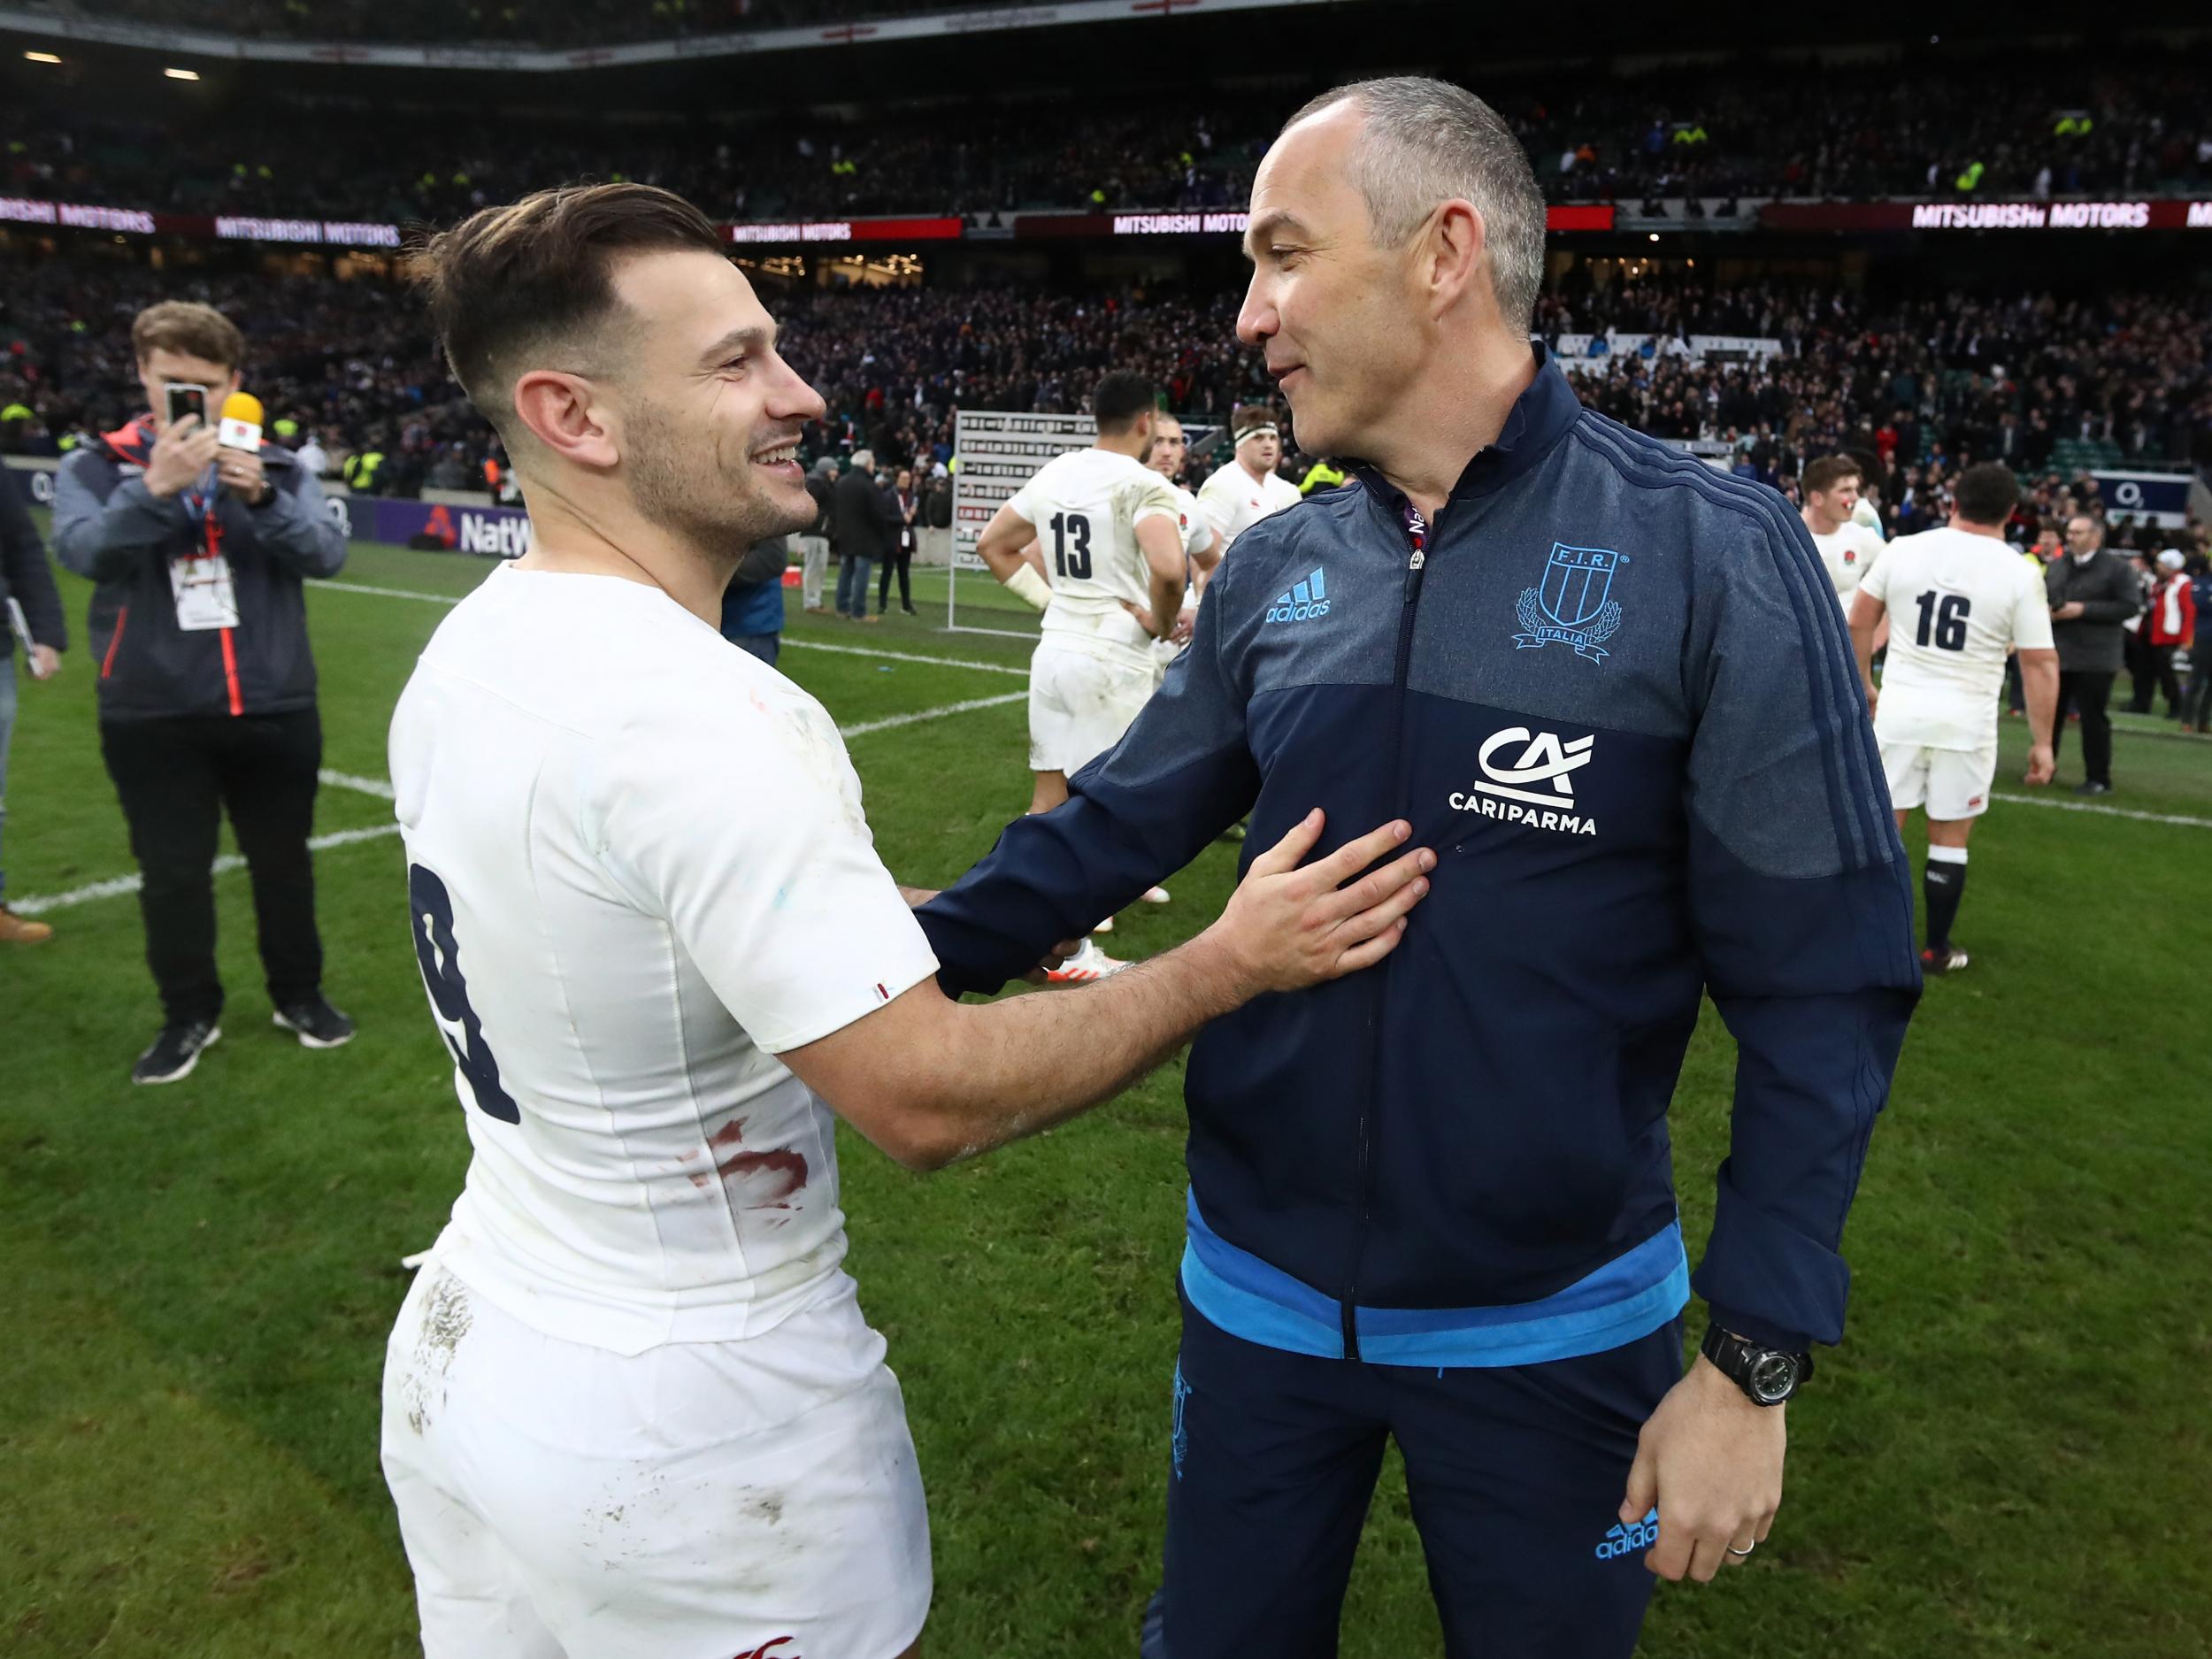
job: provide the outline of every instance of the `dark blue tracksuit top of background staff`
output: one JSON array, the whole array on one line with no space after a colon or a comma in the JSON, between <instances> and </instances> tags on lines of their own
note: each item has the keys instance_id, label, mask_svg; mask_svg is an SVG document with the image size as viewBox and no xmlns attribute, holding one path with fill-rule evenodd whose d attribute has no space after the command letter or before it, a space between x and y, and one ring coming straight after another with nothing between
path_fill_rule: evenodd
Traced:
<instances>
[{"instance_id":1,"label":"dark blue tracksuit top of background staff","mask_svg":"<svg viewBox=\"0 0 2212 1659\"><path fill-rule=\"evenodd\" d=\"M1839 1237L1920 986L1909 872L1839 607L1802 522L1778 493L1720 473L1585 408L1539 347L1537 373L1494 443L1469 465L1431 533L1378 474L1313 497L1248 530L1209 589L1194 641L1118 747L1077 774L1062 809L1010 825L987 858L919 913L949 991L995 990L1059 941L1124 908L1248 812L1246 863L1316 805L1328 814L1323 852L1396 816L1440 861L1400 949L1380 966L1295 995L1263 996L1202 1032L1187 1064L1189 1201L1182 1282L1194 1309L1232 1335L1302 1354L1427 1366L1525 1364L1607 1350L1659 1329L1698 1291L1726 1328L1787 1350L1841 1339L1848 1279ZM1693 1280L1680 1235L1665 1117L1704 991L1740 1044L1732 1137L1706 1256Z\"/></svg>"}]
</instances>

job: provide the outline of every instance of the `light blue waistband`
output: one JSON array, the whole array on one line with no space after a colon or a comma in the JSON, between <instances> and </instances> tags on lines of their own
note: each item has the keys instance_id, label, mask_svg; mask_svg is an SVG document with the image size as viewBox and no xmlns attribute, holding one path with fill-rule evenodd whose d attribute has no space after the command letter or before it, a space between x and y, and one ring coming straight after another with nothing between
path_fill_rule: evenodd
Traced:
<instances>
[{"instance_id":1,"label":"light blue waistband","mask_svg":"<svg viewBox=\"0 0 2212 1659\"><path fill-rule=\"evenodd\" d=\"M1649 1334L1679 1314L1689 1298L1689 1268L1678 1222L1561 1291L1535 1302L1499 1306L1429 1310L1356 1309L1360 1357L1371 1363L1429 1367L1496 1367L1538 1363L1606 1351ZM1326 1358L1345 1358L1340 1303L1221 1239L1205 1224L1192 1193L1187 1199L1187 1242L1181 1267L1182 1286L1194 1308L1219 1329L1259 1345Z\"/></svg>"}]
</instances>

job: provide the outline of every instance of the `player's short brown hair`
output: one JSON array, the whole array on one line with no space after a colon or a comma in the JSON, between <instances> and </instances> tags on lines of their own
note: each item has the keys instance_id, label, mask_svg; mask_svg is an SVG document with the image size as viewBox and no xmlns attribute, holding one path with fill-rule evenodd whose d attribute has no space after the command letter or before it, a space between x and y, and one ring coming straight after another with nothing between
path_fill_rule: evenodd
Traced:
<instances>
[{"instance_id":1,"label":"player's short brown hair","mask_svg":"<svg viewBox=\"0 0 2212 1659\"><path fill-rule=\"evenodd\" d=\"M141 311L133 321L131 335L134 356L142 365L156 350L167 350L215 363L234 372L242 365L246 346L241 331L230 320L211 306L195 302L165 301Z\"/></svg>"},{"instance_id":2,"label":"player's short brown hair","mask_svg":"<svg viewBox=\"0 0 2212 1659\"><path fill-rule=\"evenodd\" d=\"M1240 439L1246 434L1260 426L1272 425L1279 428L1281 425L1275 410L1270 404L1259 403L1242 406L1234 411L1232 420L1233 435Z\"/></svg>"},{"instance_id":3,"label":"player's short brown hair","mask_svg":"<svg viewBox=\"0 0 2212 1659\"><path fill-rule=\"evenodd\" d=\"M1838 454L1816 458L1805 466L1801 476L1801 488L1805 494L1825 493L1836 488L1846 479L1863 479L1864 475L1860 463L1847 455Z\"/></svg>"},{"instance_id":4,"label":"player's short brown hair","mask_svg":"<svg viewBox=\"0 0 2212 1659\"><path fill-rule=\"evenodd\" d=\"M667 251L726 252L716 228L696 207L671 192L641 183L561 187L537 192L508 205L485 209L423 242L408 259L408 276L423 289L450 369L478 409L514 447L512 383L532 356L558 349L565 363L587 362L622 307L613 288L613 267L624 256Z\"/></svg>"}]
</instances>

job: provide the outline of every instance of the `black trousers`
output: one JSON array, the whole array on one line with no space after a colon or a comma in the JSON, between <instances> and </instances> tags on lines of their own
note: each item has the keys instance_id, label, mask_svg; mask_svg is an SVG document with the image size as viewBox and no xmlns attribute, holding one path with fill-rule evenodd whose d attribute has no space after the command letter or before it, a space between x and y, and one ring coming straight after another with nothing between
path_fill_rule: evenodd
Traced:
<instances>
[{"instance_id":1,"label":"black trousers","mask_svg":"<svg viewBox=\"0 0 2212 1659\"><path fill-rule=\"evenodd\" d=\"M2142 637L2141 629L2124 631L2124 648L2125 665L2131 682L2131 694L2129 711L2140 714L2152 712L2152 692L2158 674L2153 649Z\"/></svg>"},{"instance_id":2,"label":"black trousers","mask_svg":"<svg viewBox=\"0 0 2212 1659\"><path fill-rule=\"evenodd\" d=\"M195 717L101 725L102 752L124 811L143 882L141 898L149 962L170 1025L215 1020L225 999L215 961L216 920L212 872L225 810L249 867L267 990L279 1009L319 991L324 964L315 919L313 871L308 845L323 745L319 713L311 710L241 718Z\"/></svg>"},{"instance_id":3,"label":"black trousers","mask_svg":"<svg viewBox=\"0 0 2212 1659\"><path fill-rule=\"evenodd\" d=\"M2113 733L2107 708L2116 675L2110 672L2097 672L2062 671L2053 734L2054 756L2062 743L2070 709L2079 711L2086 781L2109 785Z\"/></svg>"},{"instance_id":4,"label":"black trousers","mask_svg":"<svg viewBox=\"0 0 2212 1659\"><path fill-rule=\"evenodd\" d=\"M2167 718L2178 718L2182 705L2182 686L2173 663L2178 648L2173 645L2149 645L2145 648L2148 655L2152 679L2165 699ZM2140 712L2153 712L2147 696Z\"/></svg>"},{"instance_id":5,"label":"black trousers","mask_svg":"<svg viewBox=\"0 0 2212 1659\"><path fill-rule=\"evenodd\" d=\"M910 579L911 549L902 547L884 557L879 580L878 612L887 611L889 595L893 576L895 571L902 609L911 610Z\"/></svg>"}]
</instances>

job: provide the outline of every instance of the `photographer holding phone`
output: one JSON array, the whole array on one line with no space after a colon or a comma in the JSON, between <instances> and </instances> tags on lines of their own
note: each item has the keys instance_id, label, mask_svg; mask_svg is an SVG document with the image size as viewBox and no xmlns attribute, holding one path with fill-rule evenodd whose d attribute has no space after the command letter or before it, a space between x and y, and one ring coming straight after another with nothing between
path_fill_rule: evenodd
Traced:
<instances>
[{"instance_id":1,"label":"photographer holding phone","mask_svg":"<svg viewBox=\"0 0 2212 1659\"><path fill-rule=\"evenodd\" d=\"M4 609L8 626L0 631L0 825L4 825L8 751L17 704L13 653L16 643L23 645L27 669L33 680L45 680L58 672L68 641L64 613L42 542L20 496L4 478L0 478L0 609ZM0 945L42 943L52 936L49 925L16 915L6 907L4 867L0 867Z\"/></svg>"},{"instance_id":2,"label":"photographer holding phone","mask_svg":"<svg viewBox=\"0 0 2212 1659\"><path fill-rule=\"evenodd\" d=\"M62 564L99 584L89 610L103 753L124 810L141 872L148 959L164 1004L164 1027L133 1070L135 1083L167 1083L185 1077L221 1033L212 867L226 810L250 868L261 954L276 1024L311 1048L335 1048L353 1036L352 1023L325 1001L309 842L322 744L302 580L334 574L347 557L344 537L325 511L319 480L280 446L262 444L259 403L239 393L244 339L230 320L204 304L166 301L139 313L131 342L150 411L65 457L58 477L53 535Z\"/></svg>"}]
</instances>

